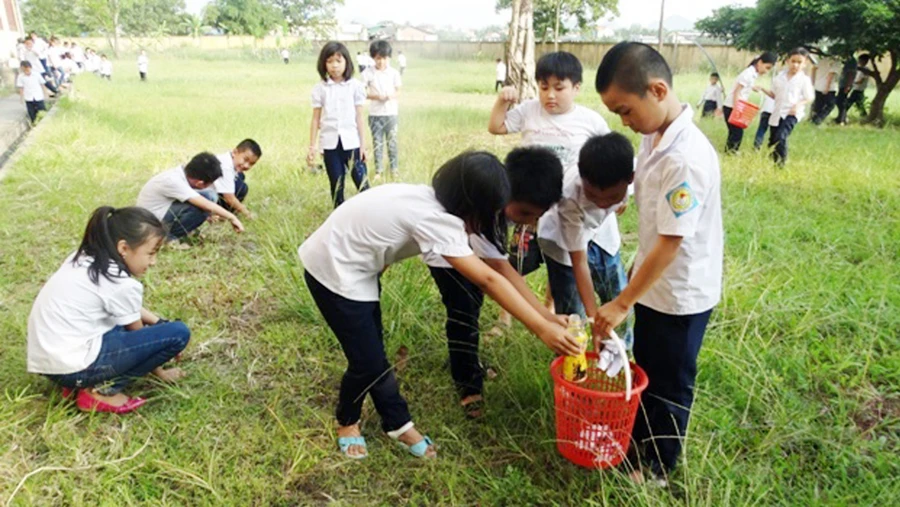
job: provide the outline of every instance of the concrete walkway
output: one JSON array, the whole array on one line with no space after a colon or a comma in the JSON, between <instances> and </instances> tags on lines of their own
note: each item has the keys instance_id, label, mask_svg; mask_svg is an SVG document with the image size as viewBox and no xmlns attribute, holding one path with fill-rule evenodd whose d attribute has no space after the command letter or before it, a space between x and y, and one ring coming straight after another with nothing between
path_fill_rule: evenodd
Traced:
<instances>
[{"instance_id":1,"label":"concrete walkway","mask_svg":"<svg viewBox=\"0 0 900 507\"><path fill-rule=\"evenodd\" d=\"M19 95L15 94L0 99L0 170L9 159L30 128L30 124L24 104L21 103Z\"/></svg>"}]
</instances>

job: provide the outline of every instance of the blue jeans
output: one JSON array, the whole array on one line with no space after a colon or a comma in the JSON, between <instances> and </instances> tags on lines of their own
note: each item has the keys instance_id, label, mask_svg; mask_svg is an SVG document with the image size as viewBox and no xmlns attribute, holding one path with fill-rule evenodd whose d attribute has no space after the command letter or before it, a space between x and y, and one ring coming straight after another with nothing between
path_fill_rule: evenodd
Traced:
<instances>
[{"instance_id":1,"label":"blue jeans","mask_svg":"<svg viewBox=\"0 0 900 507\"><path fill-rule=\"evenodd\" d=\"M595 292L603 304L612 301L626 287L627 281L620 255L610 255L591 240L588 245L587 251L588 263ZM559 263L546 256L546 260L550 290L554 300L556 313L562 315L578 314L585 318L585 310L578 291L574 274L573 268ZM630 349L633 343L633 312L630 312L626 321L617 331L622 339L626 342L626 346Z\"/></svg>"},{"instance_id":2,"label":"blue jeans","mask_svg":"<svg viewBox=\"0 0 900 507\"><path fill-rule=\"evenodd\" d=\"M209 213L200 209L188 202L174 202L170 207L163 219L163 223L168 227L168 239L173 240L185 237L192 232L200 227L209 218ZM209 188L197 191L204 197L215 203L218 197L214 189Z\"/></svg>"},{"instance_id":3,"label":"blue jeans","mask_svg":"<svg viewBox=\"0 0 900 507\"><path fill-rule=\"evenodd\" d=\"M383 153L386 142L391 172L396 174L398 170L398 149L397 145L398 123L398 117L394 115L392 116L369 116L369 123L373 138L376 173L381 174L384 168L383 157Z\"/></svg>"},{"instance_id":4,"label":"blue jeans","mask_svg":"<svg viewBox=\"0 0 900 507\"><path fill-rule=\"evenodd\" d=\"M87 388L103 385L97 391L108 396L120 392L136 378L141 378L173 358L187 346L190 338L190 331L183 322L176 321L144 327L135 331L127 331L118 325L103 335L101 349L96 360L86 369L75 373L60 375L45 375L52 381L62 386L72 388Z\"/></svg>"}]
</instances>

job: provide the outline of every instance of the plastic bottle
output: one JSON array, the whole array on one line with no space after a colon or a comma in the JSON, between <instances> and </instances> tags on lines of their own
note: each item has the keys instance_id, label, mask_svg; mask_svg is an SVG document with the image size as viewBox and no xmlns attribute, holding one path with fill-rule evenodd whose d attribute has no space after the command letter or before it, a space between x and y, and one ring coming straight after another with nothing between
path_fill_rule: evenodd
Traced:
<instances>
[{"instance_id":1,"label":"plastic bottle","mask_svg":"<svg viewBox=\"0 0 900 507\"><path fill-rule=\"evenodd\" d=\"M575 314L569 316L568 332L575 337L581 346L581 353L576 356L568 356L564 359L563 366L563 375L565 379L571 382L582 382L587 379L587 372L588 364L585 352L588 341L588 335L585 324L579 315Z\"/></svg>"}]
</instances>

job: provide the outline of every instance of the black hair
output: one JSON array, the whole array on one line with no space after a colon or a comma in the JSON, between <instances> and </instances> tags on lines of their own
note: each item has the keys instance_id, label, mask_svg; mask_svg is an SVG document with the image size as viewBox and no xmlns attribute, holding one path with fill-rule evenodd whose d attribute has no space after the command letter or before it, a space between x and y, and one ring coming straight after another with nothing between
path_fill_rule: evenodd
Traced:
<instances>
[{"instance_id":1,"label":"black hair","mask_svg":"<svg viewBox=\"0 0 900 507\"><path fill-rule=\"evenodd\" d=\"M185 176L196 179L208 184L213 182L222 176L221 163L216 156L208 152L203 152L193 157L184 168Z\"/></svg>"},{"instance_id":2,"label":"black hair","mask_svg":"<svg viewBox=\"0 0 900 507\"><path fill-rule=\"evenodd\" d=\"M153 237L166 238L166 228L158 218L148 210L140 207L114 208L110 206L101 206L94 211L86 227L82 241L72 261L76 262L82 257L91 257L91 264L88 268L88 275L93 284L98 284L101 276L111 281L122 274L131 275L124 260L119 253L117 247L119 241L124 240L132 248L136 248ZM116 271L110 272L115 265Z\"/></svg>"},{"instance_id":3,"label":"black hair","mask_svg":"<svg viewBox=\"0 0 900 507\"><path fill-rule=\"evenodd\" d=\"M433 176L432 183L437 199L447 212L464 220L473 233L481 234L501 252L505 252L506 222L503 210L510 198L510 183L503 165L494 154L483 151L466 151L449 160L440 167Z\"/></svg>"},{"instance_id":4,"label":"black hair","mask_svg":"<svg viewBox=\"0 0 900 507\"><path fill-rule=\"evenodd\" d=\"M343 75L345 81L352 78L354 70L354 65L349 52L346 46L339 42L334 41L330 41L323 46L320 52L317 63L317 70L322 80L327 82L328 76L326 65L327 60L333 55L340 54L345 61L345 69Z\"/></svg>"},{"instance_id":5,"label":"black hair","mask_svg":"<svg viewBox=\"0 0 900 507\"><path fill-rule=\"evenodd\" d=\"M20 62L20 68L32 68L32 64L27 60L24 60Z\"/></svg>"},{"instance_id":6,"label":"black hair","mask_svg":"<svg viewBox=\"0 0 900 507\"><path fill-rule=\"evenodd\" d=\"M802 47L797 47L793 49L788 53L787 58L789 58L795 55L800 55L804 57L804 58L808 58L809 56L809 51L806 49Z\"/></svg>"},{"instance_id":7,"label":"black hair","mask_svg":"<svg viewBox=\"0 0 900 507\"><path fill-rule=\"evenodd\" d=\"M370 55L372 58L379 57L385 57L390 58L392 55L392 48L389 42L385 40L378 40L373 42L370 46Z\"/></svg>"},{"instance_id":8,"label":"black hair","mask_svg":"<svg viewBox=\"0 0 900 507\"><path fill-rule=\"evenodd\" d=\"M245 151L251 151L259 159L262 155L261 148L257 142L252 139L248 138L241 141L235 148L238 153Z\"/></svg>"},{"instance_id":9,"label":"black hair","mask_svg":"<svg viewBox=\"0 0 900 507\"><path fill-rule=\"evenodd\" d=\"M763 63L770 64L774 65L777 61L777 55L772 52L765 52L760 55L752 60L748 66L755 66L758 62L762 61Z\"/></svg>"},{"instance_id":10,"label":"black hair","mask_svg":"<svg viewBox=\"0 0 900 507\"><path fill-rule=\"evenodd\" d=\"M647 44L634 42L620 42L608 51L604 56L598 69L595 84L598 93L604 93L614 83L622 90L627 93L636 94L643 98L646 94L651 79L661 79L671 87L673 83L671 69L661 54Z\"/></svg>"},{"instance_id":11,"label":"black hair","mask_svg":"<svg viewBox=\"0 0 900 507\"><path fill-rule=\"evenodd\" d=\"M717 79L720 79L720 76L718 72L712 72L710 75L710 77L713 77Z\"/></svg>"},{"instance_id":12,"label":"black hair","mask_svg":"<svg viewBox=\"0 0 900 507\"><path fill-rule=\"evenodd\" d=\"M630 141L623 134L616 132L589 138L585 143L580 151L578 164L580 177L598 189L605 189L623 182L630 182L634 173L634 150Z\"/></svg>"},{"instance_id":13,"label":"black hair","mask_svg":"<svg viewBox=\"0 0 900 507\"><path fill-rule=\"evenodd\" d=\"M555 77L561 81L568 79L575 85L581 84L583 76L583 69L581 63L575 55L562 51L544 54L536 63L535 74L536 81L546 81L551 77Z\"/></svg>"},{"instance_id":14,"label":"black hair","mask_svg":"<svg viewBox=\"0 0 900 507\"><path fill-rule=\"evenodd\" d=\"M871 62L871 56L869 53L865 53L858 56L858 62L861 62L863 66L867 65L870 60Z\"/></svg>"},{"instance_id":15,"label":"black hair","mask_svg":"<svg viewBox=\"0 0 900 507\"><path fill-rule=\"evenodd\" d=\"M516 148L509 152L505 159L506 170L510 184L511 194L510 200L528 203L546 210L562 198L563 170L562 164L558 156L550 150L543 147L533 146Z\"/></svg>"}]
</instances>

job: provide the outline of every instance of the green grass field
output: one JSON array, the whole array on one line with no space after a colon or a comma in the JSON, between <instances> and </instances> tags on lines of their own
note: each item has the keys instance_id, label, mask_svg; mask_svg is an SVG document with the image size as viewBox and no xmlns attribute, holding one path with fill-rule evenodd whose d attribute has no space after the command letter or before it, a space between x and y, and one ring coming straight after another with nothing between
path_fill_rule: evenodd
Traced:
<instances>
[{"instance_id":1,"label":"green grass field","mask_svg":"<svg viewBox=\"0 0 900 507\"><path fill-rule=\"evenodd\" d=\"M441 457L430 463L414 459L380 433L377 416L369 403L364 421L371 457L359 463L339 457L332 413L345 360L306 291L295 249L330 213L327 177L304 172L310 113L309 91L317 78L311 58L291 66L234 59L155 56L148 83L139 83L132 58L118 62L112 84L84 75L73 98L62 101L0 183L0 391L0 500L15 505L304 505L334 502L344 505L452 504L473 505L891 505L900 502L900 207L900 137L897 130L800 126L792 137L789 166L778 171L745 140L743 154L722 159L724 216L727 235L725 297L714 315L701 356L696 402L684 459L668 491L633 486L621 473L586 471L566 462L556 453L548 351L519 324L503 337L484 337L483 355L501 374L486 385L488 416L477 424L463 419L447 369L442 305L424 264L414 259L392 268L383 280L387 351L408 346L411 359L399 378L417 424L437 441ZM258 216L239 237L223 224L207 227L205 243L186 251L164 250L144 281L146 306L165 317L184 319L194 333L183 364L191 376L175 388L142 381L129 391L152 400L135 415L81 414L43 378L25 373L26 318L40 286L78 244L90 211L100 205L130 206L150 175L183 162L201 150L221 152L248 135L261 143L265 155L250 174L249 205ZM401 168L407 181L425 182L441 163L465 148L482 148L503 155L518 139L493 137L485 131L493 96L493 63L411 61L401 101ZM684 101L696 103L707 80L699 74L677 76L676 88ZM622 129L598 100L590 66L580 102L603 113L613 129ZM632 208L621 221L627 259L636 251L635 212ZM699 122L716 147L724 145L725 125L720 119ZM488 330L498 308L491 302L482 321ZM900 93L888 106L900 111ZM541 275L530 281L543 292Z\"/></svg>"}]
</instances>

